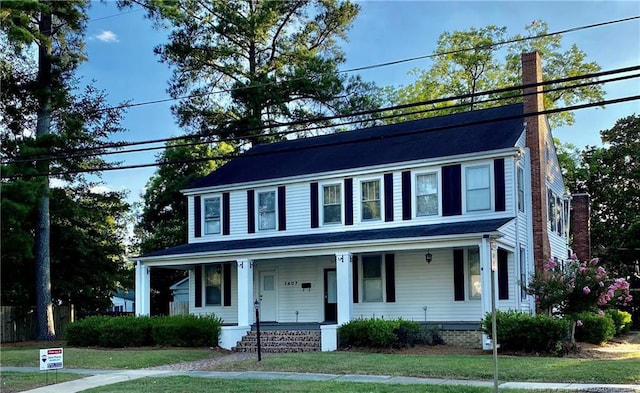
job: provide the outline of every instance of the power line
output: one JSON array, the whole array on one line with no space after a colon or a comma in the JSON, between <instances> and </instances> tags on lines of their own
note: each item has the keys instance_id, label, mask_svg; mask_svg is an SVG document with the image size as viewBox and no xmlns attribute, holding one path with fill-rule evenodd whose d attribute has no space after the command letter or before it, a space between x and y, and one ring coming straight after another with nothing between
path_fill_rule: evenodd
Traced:
<instances>
[{"instance_id":1,"label":"power line","mask_svg":"<svg viewBox=\"0 0 640 393\"><path fill-rule=\"evenodd\" d=\"M482 49L490 49L511 43L519 42L552 36L593 28L640 19L640 15L631 17L575 27L554 32L518 38L476 47L464 48L456 50L443 52L437 52L432 54L396 60L394 61L365 66L344 70L338 70L337 73L346 73L390 66L407 62L436 57L451 54ZM186 99L247 90L275 86L281 84L304 80L313 80L313 78L303 77L284 80L235 88L221 89L214 91L175 97L123 104L92 111L91 113L98 113L110 110L119 109L125 109ZM139 2L135 2L142 6Z\"/></svg>"},{"instance_id":2,"label":"power line","mask_svg":"<svg viewBox=\"0 0 640 393\"><path fill-rule=\"evenodd\" d=\"M394 65L420 60L446 55L454 54L479 49L493 49L507 44L520 42L557 35L574 32L597 27L601 27L606 25L624 22L640 18L640 15L626 18L576 27L549 33L540 34L535 36L522 37L482 46L454 50L434 53L429 55L424 55L403 59L366 66L357 67L350 69L339 71L340 72L353 72Z\"/></svg>"},{"instance_id":3,"label":"power line","mask_svg":"<svg viewBox=\"0 0 640 393\"><path fill-rule=\"evenodd\" d=\"M532 116L544 115L582 109L597 106L614 104L637 100L640 100L640 95L636 95L589 103L533 112L527 112L522 114L479 121L475 121L462 124L449 125L394 134L386 137L388 139L424 132L484 124L521 118ZM115 167L111 166L102 167L87 169L83 169L59 171L48 173L36 173L25 176L12 176L2 177L5 179L12 179L25 177L59 176L72 174L101 172L117 170L135 169L167 165L173 165L203 161L222 160L227 160L231 158L236 158L251 157L271 154L271 152L257 153L249 151L239 155L198 158L193 159L132 165L120 166ZM307 147L286 149L278 152L293 151L321 147L325 147L335 145L344 142L335 142L331 143L319 144ZM346 142L349 143L359 143L371 138L366 137Z\"/></svg>"},{"instance_id":4,"label":"power line","mask_svg":"<svg viewBox=\"0 0 640 393\"><path fill-rule=\"evenodd\" d=\"M481 96L497 95L514 91L519 91L527 88L543 86L551 86L563 83L593 79L605 76L625 73L640 70L640 65L629 67L575 76L525 85L520 85L485 91L441 98L351 113L289 122L273 125L266 125L241 129L234 132L242 132L263 131L268 129L297 126L346 118L351 118L388 112L451 101L458 101L466 99L474 99ZM22 156L20 160L11 161L15 163L62 158L78 158L96 155L87 152L98 150L100 155L111 154L123 154L135 152L164 149L166 146L132 149L124 151L104 152L99 150L108 149L116 149L133 146L162 143L209 137L210 135L197 134L143 141L109 143L94 147L64 151L67 156L53 156L43 157L37 154ZM638 77L638 74L617 77L602 81L598 80L568 86L546 89L545 92L559 91L618 81ZM414 114L425 113L435 110L444 110L469 105L469 103L461 103L433 109L407 113L399 113L386 118L400 117ZM305 131L336 127L358 123L363 120L356 120L351 122L307 127ZM295 129L271 133L270 136L284 136L301 131ZM207 140L175 146L187 146L210 143ZM487 103L506 99L499 97L474 103ZM224 141L238 141L244 138L236 137L224 139ZM512 99L526 96L521 93L507 98ZM369 121L383 118L373 118Z\"/></svg>"}]
</instances>

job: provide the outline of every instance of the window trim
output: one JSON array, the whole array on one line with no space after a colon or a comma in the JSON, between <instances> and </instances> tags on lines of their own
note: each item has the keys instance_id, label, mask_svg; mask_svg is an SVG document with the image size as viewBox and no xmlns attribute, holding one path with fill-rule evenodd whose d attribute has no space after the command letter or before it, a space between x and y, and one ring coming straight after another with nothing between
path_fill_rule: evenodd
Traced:
<instances>
[{"instance_id":1,"label":"window trim","mask_svg":"<svg viewBox=\"0 0 640 393\"><path fill-rule=\"evenodd\" d=\"M256 230L260 232L264 232L275 231L278 229L278 213L279 215L278 206L278 194L276 188L268 188L270 189L255 190L255 214ZM273 224L274 222L273 228L261 228L260 211L260 195L268 193L273 193L273 198L274 209L273 211L274 217Z\"/></svg>"},{"instance_id":2,"label":"window trim","mask_svg":"<svg viewBox=\"0 0 640 393\"><path fill-rule=\"evenodd\" d=\"M376 253L374 254L367 254L361 255L358 262L359 266L360 276L358 278L361 284L361 294L360 298L362 303L385 303L386 295L385 265L384 260L384 254L380 253ZM365 259L375 257L376 257L380 265L380 276L379 280L380 284L380 300L367 300L366 297L365 272Z\"/></svg>"},{"instance_id":3,"label":"window trim","mask_svg":"<svg viewBox=\"0 0 640 393\"><path fill-rule=\"evenodd\" d=\"M518 211L522 213L526 212L526 201L525 197L526 197L524 168L518 164L516 171L516 187L517 207Z\"/></svg>"},{"instance_id":4,"label":"window trim","mask_svg":"<svg viewBox=\"0 0 640 393\"><path fill-rule=\"evenodd\" d=\"M320 217L320 222L322 226L333 226L342 225L344 222L344 200L345 200L343 183L339 181L323 183L322 182L319 186L320 199L319 203ZM327 206L325 203L325 194L324 192L326 187L336 187L336 185L339 189L339 212L340 216L339 221L335 222L325 222L325 207ZM330 206L334 206L337 204L333 204Z\"/></svg>"},{"instance_id":5,"label":"window trim","mask_svg":"<svg viewBox=\"0 0 640 393\"><path fill-rule=\"evenodd\" d=\"M464 212L473 214L491 212L495 210L494 191L495 187L493 173L493 163L487 163L480 163L465 165L463 166L462 185ZM488 188L480 188L469 190L467 185L468 169L477 169L479 168L485 168L487 172L489 181ZM469 191L478 190L483 190L487 190L489 205L487 208L469 210L469 200L468 195Z\"/></svg>"},{"instance_id":6,"label":"window trim","mask_svg":"<svg viewBox=\"0 0 640 393\"><path fill-rule=\"evenodd\" d=\"M358 200L359 208L360 222L382 222L384 218L383 215L385 210L385 206L383 186L383 180L381 176L377 177L373 177L359 180L359 186L358 193L359 191ZM363 209L364 205L362 191L363 193L363 184L371 182L378 182L378 187L379 205L378 218L368 219L363 219Z\"/></svg>"},{"instance_id":7,"label":"window trim","mask_svg":"<svg viewBox=\"0 0 640 393\"><path fill-rule=\"evenodd\" d=\"M203 282L203 292L202 294L204 298L204 306L215 307L223 307L224 303L224 276L223 278L224 271L224 267L222 263L214 263L210 264L206 264L204 267ZM207 291L208 287L219 287L220 299L220 303L218 304L209 303L207 297ZM215 273L219 274L220 278L220 285L207 285L208 274L208 270L213 268L217 269Z\"/></svg>"},{"instance_id":8,"label":"window trim","mask_svg":"<svg viewBox=\"0 0 640 393\"><path fill-rule=\"evenodd\" d=\"M223 198L221 193L219 194L209 194L201 196L201 203L200 222L202 236L218 236L222 235L223 229L222 231L224 211L223 211L224 205L222 201ZM219 228L218 232L213 232L211 233L207 231L207 222L206 201L214 199L218 199L219 209L219 217L218 215Z\"/></svg>"},{"instance_id":9,"label":"window trim","mask_svg":"<svg viewBox=\"0 0 640 393\"><path fill-rule=\"evenodd\" d=\"M480 253L479 247L471 247L466 249L465 255L466 261L467 272L466 277L467 281L468 297L467 295L468 300L480 300L482 297L483 288L482 287L482 271ZM478 270L477 274L473 274L471 267L471 252L477 252L477 262ZM474 276L477 275L479 279L480 287L479 294L473 296L473 285L472 276Z\"/></svg>"},{"instance_id":10,"label":"window trim","mask_svg":"<svg viewBox=\"0 0 640 393\"><path fill-rule=\"evenodd\" d=\"M520 273L519 271L520 279L520 297L521 301L527 301L527 292L525 287L528 283L528 279L527 257L526 248L523 246L519 246L519 265Z\"/></svg>"},{"instance_id":11,"label":"window trim","mask_svg":"<svg viewBox=\"0 0 640 393\"><path fill-rule=\"evenodd\" d=\"M442 194L441 185L441 174L439 169L433 169L435 170L422 171L414 173L413 176L412 194L411 198L413 203L415 204L415 208L413 214L414 218L425 219L432 217L438 217L442 216L442 207L441 198ZM436 197L437 209L436 213L432 214L419 214L418 193L418 177L426 175L435 175L436 185Z\"/></svg>"}]
</instances>

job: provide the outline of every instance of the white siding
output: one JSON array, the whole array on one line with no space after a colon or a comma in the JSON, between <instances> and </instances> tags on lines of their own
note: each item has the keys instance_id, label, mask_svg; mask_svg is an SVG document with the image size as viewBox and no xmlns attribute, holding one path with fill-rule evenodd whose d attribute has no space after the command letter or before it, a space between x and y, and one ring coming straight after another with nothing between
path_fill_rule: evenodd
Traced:
<instances>
[{"instance_id":1,"label":"white siding","mask_svg":"<svg viewBox=\"0 0 640 393\"><path fill-rule=\"evenodd\" d=\"M322 178L318 179L319 185L319 210L322 210L322 184L340 183L344 195L344 178L349 177L353 178L353 225L345 225L344 221L338 225L322 225L322 218L320 213L320 228L310 228L310 181L300 181L286 184L286 212L287 231L271 230L262 232L256 228L256 232L251 234L251 238L298 235L313 233L342 232L346 231L383 228L391 226L401 226L422 225L452 221L479 220L514 216L510 208L514 203L514 196L512 192L514 180L512 171L513 159L506 155L505 160L506 212L487 211L475 212L449 217L444 217L440 215L424 217L415 217L415 191L411 197L413 218L409 220L402 220L402 185L401 174L403 170L412 170L412 188L415 188L415 173L438 171L439 195L439 205L441 210L442 199L441 178L441 165L417 165L392 172L380 170L354 176ZM189 210L188 230L190 242L200 242L223 241L245 239L248 234L247 189L230 190L230 234L203 235L198 238L194 238L194 196L188 196ZM371 179L380 179L381 207L381 219L373 221L361 221L360 182ZM393 173L393 202L394 218L393 222L384 222L385 199L384 201L384 173ZM468 161L463 164L463 178L464 180L464 165L489 165L492 179L493 179L493 158L488 159ZM263 189L276 189L274 187L255 188L256 193ZM495 185L492 180L492 202ZM345 203L343 198L341 209L344 213Z\"/></svg>"}]
</instances>

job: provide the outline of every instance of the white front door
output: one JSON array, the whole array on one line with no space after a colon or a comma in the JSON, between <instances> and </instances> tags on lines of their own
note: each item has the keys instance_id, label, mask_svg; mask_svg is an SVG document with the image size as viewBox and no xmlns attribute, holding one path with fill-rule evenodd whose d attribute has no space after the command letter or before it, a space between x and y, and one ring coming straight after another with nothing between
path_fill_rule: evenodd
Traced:
<instances>
[{"instance_id":1,"label":"white front door","mask_svg":"<svg viewBox=\"0 0 640 393\"><path fill-rule=\"evenodd\" d=\"M259 292L260 308L260 321L276 321L277 291L277 277L275 271L261 271L260 274Z\"/></svg>"}]
</instances>

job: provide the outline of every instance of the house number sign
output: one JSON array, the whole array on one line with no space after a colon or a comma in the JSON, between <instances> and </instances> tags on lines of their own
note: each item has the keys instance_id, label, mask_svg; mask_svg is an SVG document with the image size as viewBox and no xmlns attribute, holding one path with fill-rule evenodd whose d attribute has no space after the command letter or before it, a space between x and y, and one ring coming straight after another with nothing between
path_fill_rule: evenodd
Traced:
<instances>
[{"instance_id":1,"label":"house number sign","mask_svg":"<svg viewBox=\"0 0 640 393\"><path fill-rule=\"evenodd\" d=\"M298 281L296 280L292 281L285 281L284 284L286 286L296 286L298 285Z\"/></svg>"}]
</instances>

